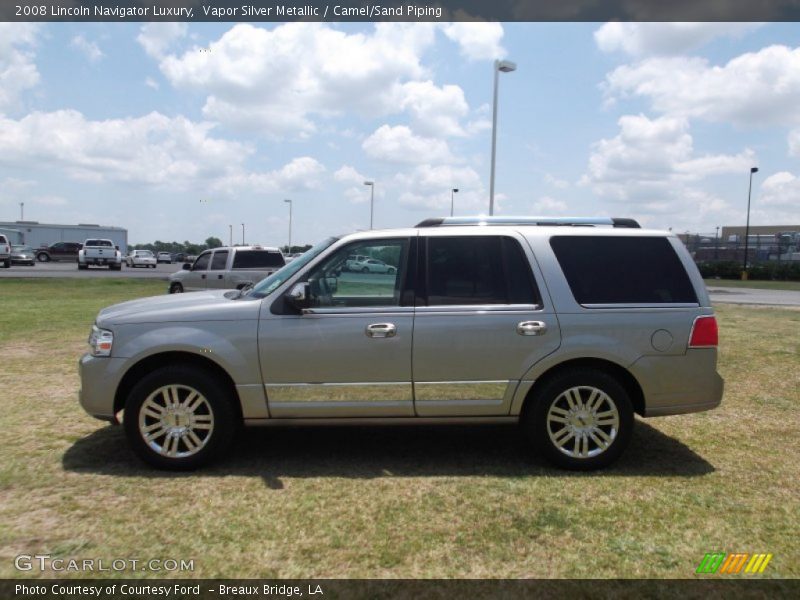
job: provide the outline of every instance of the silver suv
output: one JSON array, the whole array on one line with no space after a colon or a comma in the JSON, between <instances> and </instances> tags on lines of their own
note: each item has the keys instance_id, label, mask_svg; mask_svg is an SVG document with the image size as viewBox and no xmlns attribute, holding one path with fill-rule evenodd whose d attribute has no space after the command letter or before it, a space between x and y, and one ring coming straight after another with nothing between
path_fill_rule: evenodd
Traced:
<instances>
[{"instance_id":1,"label":"silver suv","mask_svg":"<svg viewBox=\"0 0 800 600\"><path fill-rule=\"evenodd\" d=\"M616 460L630 440L635 413L647 417L703 411L720 405L724 384L717 372L717 325L703 281L683 244L672 233L641 229L630 219L447 218L426 220L414 228L365 232L327 239L248 290L216 290L135 300L101 310L88 340L92 351L80 359L81 403L90 415L116 423L121 419L131 446L142 459L160 468L193 469L219 454L231 443L240 425L517 423L543 455L561 468L596 469ZM342 268L352 255L368 256L394 267L394 272L368 277Z\"/></svg>"}]
</instances>

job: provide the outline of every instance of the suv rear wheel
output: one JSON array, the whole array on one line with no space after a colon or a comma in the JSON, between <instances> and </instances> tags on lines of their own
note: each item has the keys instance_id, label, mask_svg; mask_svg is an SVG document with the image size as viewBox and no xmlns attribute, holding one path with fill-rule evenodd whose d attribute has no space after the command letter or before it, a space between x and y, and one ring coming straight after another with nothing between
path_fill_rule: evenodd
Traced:
<instances>
[{"instance_id":1,"label":"suv rear wheel","mask_svg":"<svg viewBox=\"0 0 800 600\"><path fill-rule=\"evenodd\" d=\"M606 467L617 459L629 443L634 423L632 403L625 389L613 376L602 370L581 368L562 371L545 383L533 399L534 404L525 414L522 422L526 432L540 452L551 462L560 467L573 470L592 470Z\"/></svg>"},{"instance_id":2,"label":"suv rear wheel","mask_svg":"<svg viewBox=\"0 0 800 600\"><path fill-rule=\"evenodd\" d=\"M230 392L216 378L194 367L178 365L161 368L147 375L134 387L127 399L123 421L126 435L133 449L142 460L158 468L173 470L191 470L206 464L218 456L230 445L237 427L237 418Z\"/></svg>"},{"instance_id":3,"label":"suv rear wheel","mask_svg":"<svg viewBox=\"0 0 800 600\"><path fill-rule=\"evenodd\" d=\"M170 294L178 293L182 293L184 290L182 284L178 282L172 282L174 283L170 284L169 291Z\"/></svg>"}]
</instances>

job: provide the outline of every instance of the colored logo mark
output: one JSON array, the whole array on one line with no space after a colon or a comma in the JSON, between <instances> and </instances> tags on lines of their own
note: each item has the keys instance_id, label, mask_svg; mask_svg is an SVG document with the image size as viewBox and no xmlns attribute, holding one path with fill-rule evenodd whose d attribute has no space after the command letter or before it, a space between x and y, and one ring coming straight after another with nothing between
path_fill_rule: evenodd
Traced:
<instances>
[{"instance_id":1,"label":"colored logo mark","mask_svg":"<svg viewBox=\"0 0 800 600\"><path fill-rule=\"evenodd\" d=\"M697 574L717 574L763 573L773 556L773 554L724 553L706 553L696 571Z\"/></svg>"}]
</instances>

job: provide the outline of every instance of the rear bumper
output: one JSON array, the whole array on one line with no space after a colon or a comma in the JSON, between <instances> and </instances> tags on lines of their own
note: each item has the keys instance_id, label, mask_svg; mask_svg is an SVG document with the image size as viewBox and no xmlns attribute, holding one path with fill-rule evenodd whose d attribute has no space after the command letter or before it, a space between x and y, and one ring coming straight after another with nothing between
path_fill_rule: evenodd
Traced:
<instances>
[{"instance_id":1,"label":"rear bumper","mask_svg":"<svg viewBox=\"0 0 800 600\"><path fill-rule=\"evenodd\" d=\"M645 400L645 417L681 414L710 410L720 405L724 390L724 381L716 371L717 353L715 348L689 349L686 354L681 356L652 356L642 357L631 366L630 370L642 387Z\"/></svg>"}]
</instances>

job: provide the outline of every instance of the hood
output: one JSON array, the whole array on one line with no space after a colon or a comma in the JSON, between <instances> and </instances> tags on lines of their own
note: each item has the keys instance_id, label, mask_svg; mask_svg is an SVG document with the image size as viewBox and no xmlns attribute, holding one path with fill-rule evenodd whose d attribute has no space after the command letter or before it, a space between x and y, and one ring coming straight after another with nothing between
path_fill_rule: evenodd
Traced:
<instances>
[{"instance_id":1,"label":"hood","mask_svg":"<svg viewBox=\"0 0 800 600\"><path fill-rule=\"evenodd\" d=\"M139 299L110 306L101 310L97 318L97 325L101 327L117 324L166 322L216 321L235 320L257 320L260 306L259 298L240 297L237 290L213 290L207 291L173 294Z\"/></svg>"}]
</instances>

